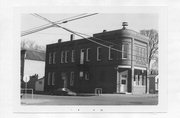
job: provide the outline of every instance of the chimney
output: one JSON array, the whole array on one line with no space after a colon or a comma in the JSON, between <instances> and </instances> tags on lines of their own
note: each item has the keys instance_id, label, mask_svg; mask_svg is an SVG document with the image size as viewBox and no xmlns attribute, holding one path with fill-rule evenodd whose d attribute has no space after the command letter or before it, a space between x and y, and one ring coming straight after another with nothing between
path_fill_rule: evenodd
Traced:
<instances>
[{"instance_id":1,"label":"chimney","mask_svg":"<svg viewBox=\"0 0 180 118\"><path fill-rule=\"evenodd\" d=\"M70 41L73 41L75 38L74 34L71 34L70 37Z\"/></svg>"},{"instance_id":2,"label":"chimney","mask_svg":"<svg viewBox=\"0 0 180 118\"><path fill-rule=\"evenodd\" d=\"M126 29L126 26L128 26L128 22L124 22L122 23L123 29Z\"/></svg>"},{"instance_id":3,"label":"chimney","mask_svg":"<svg viewBox=\"0 0 180 118\"><path fill-rule=\"evenodd\" d=\"M60 39L59 38L58 43L61 43L62 39Z\"/></svg>"}]
</instances>

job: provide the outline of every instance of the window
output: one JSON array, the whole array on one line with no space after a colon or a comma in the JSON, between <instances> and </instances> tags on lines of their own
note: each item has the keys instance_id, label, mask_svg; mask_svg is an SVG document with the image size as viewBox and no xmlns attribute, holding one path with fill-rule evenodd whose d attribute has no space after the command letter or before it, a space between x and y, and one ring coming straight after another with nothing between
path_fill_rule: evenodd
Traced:
<instances>
[{"instance_id":1,"label":"window","mask_svg":"<svg viewBox=\"0 0 180 118\"><path fill-rule=\"evenodd\" d=\"M146 51L144 47L143 49L143 53L142 51L143 55L143 61L146 62L146 57L147 59L146 55Z\"/></svg>"},{"instance_id":2,"label":"window","mask_svg":"<svg viewBox=\"0 0 180 118\"><path fill-rule=\"evenodd\" d=\"M71 62L75 62L75 50L72 50L71 61Z\"/></svg>"},{"instance_id":3,"label":"window","mask_svg":"<svg viewBox=\"0 0 180 118\"><path fill-rule=\"evenodd\" d=\"M138 85L138 75L135 75L134 84L134 85Z\"/></svg>"},{"instance_id":4,"label":"window","mask_svg":"<svg viewBox=\"0 0 180 118\"><path fill-rule=\"evenodd\" d=\"M79 74L80 78L84 77L83 76L83 72L81 70Z\"/></svg>"},{"instance_id":5,"label":"window","mask_svg":"<svg viewBox=\"0 0 180 118\"><path fill-rule=\"evenodd\" d=\"M64 63L64 51L61 51L61 63Z\"/></svg>"},{"instance_id":6,"label":"window","mask_svg":"<svg viewBox=\"0 0 180 118\"><path fill-rule=\"evenodd\" d=\"M85 80L89 80L89 73L87 71L85 74Z\"/></svg>"},{"instance_id":7,"label":"window","mask_svg":"<svg viewBox=\"0 0 180 118\"><path fill-rule=\"evenodd\" d=\"M143 61L143 50L144 49L140 48L140 61Z\"/></svg>"},{"instance_id":8,"label":"window","mask_svg":"<svg viewBox=\"0 0 180 118\"><path fill-rule=\"evenodd\" d=\"M122 59L127 59L128 55L128 44L123 44L122 47Z\"/></svg>"},{"instance_id":9,"label":"window","mask_svg":"<svg viewBox=\"0 0 180 118\"><path fill-rule=\"evenodd\" d=\"M49 71L48 76L48 85L52 84L51 83L51 73Z\"/></svg>"},{"instance_id":10,"label":"window","mask_svg":"<svg viewBox=\"0 0 180 118\"><path fill-rule=\"evenodd\" d=\"M139 77L139 85L142 85L142 79L143 79L141 74Z\"/></svg>"},{"instance_id":11,"label":"window","mask_svg":"<svg viewBox=\"0 0 180 118\"><path fill-rule=\"evenodd\" d=\"M84 64L84 60L85 54L84 49L81 49L80 54L80 64Z\"/></svg>"},{"instance_id":12,"label":"window","mask_svg":"<svg viewBox=\"0 0 180 118\"><path fill-rule=\"evenodd\" d=\"M141 49L142 55L141 53L143 63L144 61L144 48Z\"/></svg>"},{"instance_id":13,"label":"window","mask_svg":"<svg viewBox=\"0 0 180 118\"><path fill-rule=\"evenodd\" d=\"M70 51L65 51L65 63L68 63L68 52Z\"/></svg>"},{"instance_id":14,"label":"window","mask_svg":"<svg viewBox=\"0 0 180 118\"><path fill-rule=\"evenodd\" d=\"M55 85L55 72L53 72L52 75L52 85Z\"/></svg>"},{"instance_id":15,"label":"window","mask_svg":"<svg viewBox=\"0 0 180 118\"><path fill-rule=\"evenodd\" d=\"M126 80L122 80L121 83L122 84L126 85Z\"/></svg>"},{"instance_id":16,"label":"window","mask_svg":"<svg viewBox=\"0 0 180 118\"><path fill-rule=\"evenodd\" d=\"M142 81L143 79L142 84L142 85L146 85L146 76L143 76Z\"/></svg>"},{"instance_id":17,"label":"window","mask_svg":"<svg viewBox=\"0 0 180 118\"><path fill-rule=\"evenodd\" d=\"M73 86L74 84L74 72L71 72L70 77L70 86Z\"/></svg>"},{"instance_id":18,"label":"window","mask_svg":"<svg viewBox=\"0 0 180 118\"><path fill-rule=\"evenodd\" d=\"M101 47L97 47L97 61L101 61L101 55L102 51L101 53L102 49Z\"/></svg>"},{"instance_id":19,"label":"window","mask_svg":"<svg viewBox=\"0 0 180 118\"><path fill-rule=\"evenodd\" d=\"M49 64L51 64L51 62L52 58L51 53L49 53Z\"/></svg>"},{"instance_id":20,"label":"window","mask_svg":"<svg viewBox=\"0 0 180 118\"><path fill-rule=\"evenodd\" d=\"M112 45L110 46L109 47L109 54L108 59L111 60L112 60L113 55L112 54L112 48L111 50Z\"/></svg>"},{"instance_id":21,"label":"window","mask_svg":"<svg viewBox=\"0 0 180 118\"><path fill-rule=\"evenodd\" d=\"M140 47L136 46L136 61L140 60L139 59L139 48Z\"/></svg>"},{"instance_id":22,"label":"window","mask_svg":"<svg viewBox=\"0 0 180 118\"><path fill-rule=\"evenodd\" d=\"M56 62L56 58L55 60L56 56L56 52L54 52L53 55L53 64L57 63Z\"/></svg>"},{"instance_id":23,"label":"window","mask_svg":"<svg viewBox=\"0 0 180 118\"><path fill-rule=\"evenodd\" d=\"M90 48L87 48L86 51L86 61L90 61L89 56L90 52Z\"/></svg>"}]
</instances>

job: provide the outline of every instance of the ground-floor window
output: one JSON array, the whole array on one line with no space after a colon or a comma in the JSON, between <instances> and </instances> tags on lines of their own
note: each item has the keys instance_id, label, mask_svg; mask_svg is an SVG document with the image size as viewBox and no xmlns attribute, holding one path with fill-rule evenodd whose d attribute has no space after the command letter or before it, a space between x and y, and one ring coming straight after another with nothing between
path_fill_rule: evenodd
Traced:
<instances>
[{"instance_id":1,"label":"ground-floor window","mask_svg":"<svg viewBox=\"0 0 180 118\"><path fill-rule=\"evenodd\" d=\"M47 84L50 85L55 85L55 72L48 72L48 76L47 80L48 78Z\"/></svg>"},{"instance_id":2,"label":"ground-floor window","mask_svg":"<svg viewBox=\"0 0 180 118\"><path fill-rule=\"evenodd\" d=\"M48 85L52 84L51 83L51 74L52 73L48 72Z\"/></svg>"},{"instance_id":3,"label":"ground-floor window","mask_svg":"<svg viewBox=\"0 0 180 118\"><path fill-rule=\"evenodd\" d=\"M85 72L85 80L89 80L89 73L87 72Z\"/></svg>"},{"instance_id":4,"label":"ground-floor window","mask_svg":"<svg viewBox=\"0 0 180 118\"><path fill-rule=\"evenodd\" d=\"M135 70L134 77L134 85L137 86L145 86L146 84L146 79L147 75L146 77L146 71L139 70Z\"/></svg>"},{"instance_id":5,"label":"ground-floor window","mask_svg":"<svg viewBox=\"0 0 180 118\"><path fill-rule=\"evenodd\" d=\"M52 75L52 85L55 85L55 72L53 72Z\"/></svg>"},{"instance_id":6,"label":"ground-floor window","mask_svg":"<svg viewBox=\"0 0 180 118\"><path fill-rule=\"evenodd\" d=\"M70 86L73 86L74 84L74 72L71 72L70 75Z\"/></svg>"}]
</instances>

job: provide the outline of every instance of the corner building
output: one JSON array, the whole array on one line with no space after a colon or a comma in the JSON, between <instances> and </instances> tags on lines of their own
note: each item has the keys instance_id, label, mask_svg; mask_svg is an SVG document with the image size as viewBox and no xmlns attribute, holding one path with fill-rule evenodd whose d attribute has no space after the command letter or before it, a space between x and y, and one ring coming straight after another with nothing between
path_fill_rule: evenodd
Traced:
<instances>
[{"instance_id":1,"label":"corner building","mask_svg":"<svg viewBox=\"0 0 180 118\"><path fill-rule=\"evenodd\" d=\"M45 76L45 91L51 91L55 90L59 88L67 88L72 91L78 93L92 93L100 91L103 93L122 93L143 94L147 93L147 80L148 46L148 38L132 30L126 28L127 24L125 21L122 29L111 31L106 31L92 35L96 38L81 39L77 40L73 40L74 36L72 34L70 41L62 42L59 39L58 43L47 45L46 57Z\"/></svg>"}]
</instances>

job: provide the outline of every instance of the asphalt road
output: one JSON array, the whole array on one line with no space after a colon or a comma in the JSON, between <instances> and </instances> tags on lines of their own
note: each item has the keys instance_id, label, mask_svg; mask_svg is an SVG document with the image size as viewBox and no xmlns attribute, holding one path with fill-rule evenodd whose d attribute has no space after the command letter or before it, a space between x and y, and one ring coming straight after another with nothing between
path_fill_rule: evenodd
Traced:
<instances>
[{"instance_id":1,"label":"asphalt road","mask_svg":"<svg viewBox=\"0 0 180 118\"><path fill-rule=\"evenodd\" d=\"M134 95L116 94L103 94L99 96L60 96L42 95L34 95L32 99L30 94L27 95L22 97L24 98L21 99L21 104L24 105L157 105L158 103L158 96L156 95Z\"/></svg>"}]
</instances>

